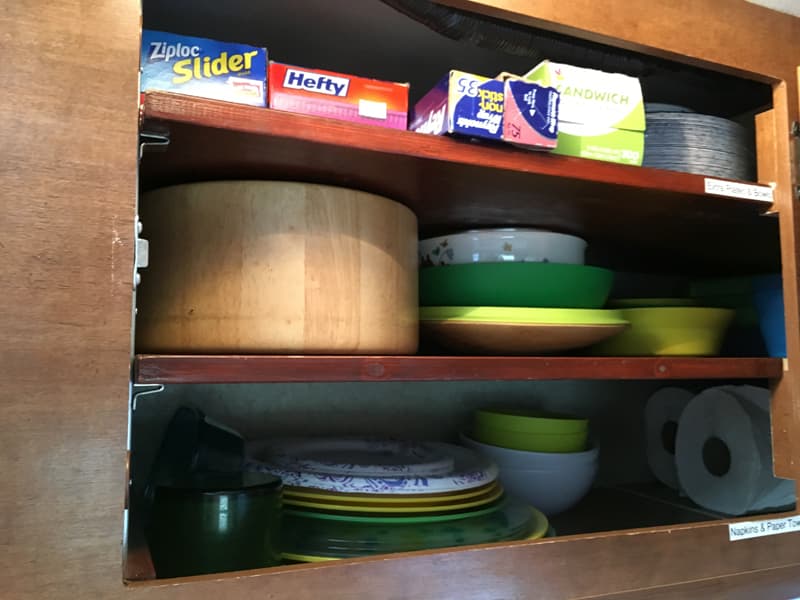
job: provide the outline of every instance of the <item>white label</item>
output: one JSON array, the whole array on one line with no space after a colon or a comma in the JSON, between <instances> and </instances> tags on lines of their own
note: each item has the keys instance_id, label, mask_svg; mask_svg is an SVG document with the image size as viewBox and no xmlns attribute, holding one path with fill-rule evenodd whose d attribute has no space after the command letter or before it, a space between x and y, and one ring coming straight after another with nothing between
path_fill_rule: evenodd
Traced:
<instances>
[{"instance_id":1,"label":"white label","mask_svg":"<svg viewBox=\"0 0 800 600\"><path fill-rule=\"evenodd\" d=\"M773 191L771 187L752 184L747 184L709 178L705 178L705 193L709 194L767 202L773 202Z\"/></svg>"},{"instance_id":2,"label":"white label","mask_svg":"<svg viewBox=\"0 0 800 600\"><path fill-rule=\"evenodd\" d=\"M387 116L387 105L383 102L372 101L361 99L360 98L358 110L360 116L377 119L386 120Z\"/></svg>"},{"instance_id":3,"label":"white label","mask_svg":"<svg viewBox=\"0 0 800 600\"><path fill-rule=\"evenodd\" d=\"M735 541L758 537L767 536L800 531L800 516L793 516L780 519L776 519L733 523L729 523L729 541Z\"/></svg>"}]
</instances>

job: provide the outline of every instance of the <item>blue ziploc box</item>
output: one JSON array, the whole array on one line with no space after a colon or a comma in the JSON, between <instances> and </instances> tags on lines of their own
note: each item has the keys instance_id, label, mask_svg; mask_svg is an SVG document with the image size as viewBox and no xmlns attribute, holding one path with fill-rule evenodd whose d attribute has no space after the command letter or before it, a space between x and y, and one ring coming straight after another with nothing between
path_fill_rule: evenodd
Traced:
<instances>
[{"instance_id":1,"label":"blue ziploc box","mask_svg":"<svg viewBox=\"0 0 800 600\"><path fill-rule=\"evenodd\" d=\"M504 97L504 82L494 79L455 70L451 70L442 80L421 99L415 105L409 130L436 135L452 134L501 140L503 131Z\"/></svg>"},{"instance_id":2,"label":"blue ziploc box","mask_svg":"<svg viewBox=\"0 0 800 600\"><path fill-rule=\"evenodd\" d=\"M267 50L262 48L152 30L143 30L140 62L141 76L141 91L166 91L262 107L266 106Z\"/></svg>"}]
</instances>

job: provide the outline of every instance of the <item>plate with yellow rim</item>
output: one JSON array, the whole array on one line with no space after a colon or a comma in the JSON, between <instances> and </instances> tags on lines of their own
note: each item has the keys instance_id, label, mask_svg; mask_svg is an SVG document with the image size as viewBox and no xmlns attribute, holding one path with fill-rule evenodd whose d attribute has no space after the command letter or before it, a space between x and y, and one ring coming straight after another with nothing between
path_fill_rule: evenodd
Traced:
<instances>
[{"instance_id":1,"label":"plate with yellow rim","mask_svg":"<svg viewBox=\"0 0 800 600\"><path fill-rule=\"evenodd\" d=\"M287 506L294 506L336 512L347 512L393 514L442 513L460 511L489 504L500 498L503 493L503 489L499 486L486 494L455 503L423 504L372 504L316 502L284 496L283 503Z\"/></svg>"},{"instance_id":2,"label":"plate with yellow rim","mask_svg":"<svg viewBox=\"0 0 800 600\"><path fill-rule=\"evenodd\" d=\"M302 519L294 523L295 517L289 515L289 520L294 527L290 527L285 543L284 559L297 562L318 562L363 557L394 552L404 552L462 545L515 541L531 541L545 538L550 532L547 517L535 508L507 499L504 513L495 513L496 516L479 516L472 524L468 521L445 524L405 525L390 527L383 525L378 529L366 529L356 524L345 524L342 530L340 524L317 523L312 527Z\"/></svg>"},{"instance_id":3,"label":"plate with yellow rim","mask_svg":"<svg viewBox=\"0 0 800 600\"><path fill-rule=\"evenodd\" d=\"M384 495L328 492L312 488L284 487L284 497L305 501L316 502L351 503L384 505L407 504L412 505L416 504L429 505L435 503L443 503L465 501L493 492L501 486L497 480L486 485L461 492L407 495L402 494Z\"/></svg>"}]
</instances>

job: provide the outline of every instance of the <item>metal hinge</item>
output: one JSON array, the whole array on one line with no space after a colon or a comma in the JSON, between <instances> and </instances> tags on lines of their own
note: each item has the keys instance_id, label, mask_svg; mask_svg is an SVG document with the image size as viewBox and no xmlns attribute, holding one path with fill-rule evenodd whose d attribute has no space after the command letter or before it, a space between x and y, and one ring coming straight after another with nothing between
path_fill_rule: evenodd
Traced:
<instances>
[{"instance_id":1,"label":"metal hinge","mask_svg":"<svg viewBox=\"0 0 800 600\"><path fill-rule=\"evenodd\" d=\"M147 239L140 237L143 230L143 226L137 215L136 221L135 252L135 261L134 284L135 289L140 284L141 276L138 271L141 269L147 268L149 264L149 242Z\"/></svg>"},{"instance_id":2,"label":"metal hinge","mask_svg":"<svg viewBox=\"0 0 800 600\"><path fill-rule=\"evenodd\" d=\"M154 129L142 130L139 135L139 161L141 161L145 150L154 151L164 151L168 147L170 140L170 133L166 128L158 130Z\"/></svg>"}]
</instances>

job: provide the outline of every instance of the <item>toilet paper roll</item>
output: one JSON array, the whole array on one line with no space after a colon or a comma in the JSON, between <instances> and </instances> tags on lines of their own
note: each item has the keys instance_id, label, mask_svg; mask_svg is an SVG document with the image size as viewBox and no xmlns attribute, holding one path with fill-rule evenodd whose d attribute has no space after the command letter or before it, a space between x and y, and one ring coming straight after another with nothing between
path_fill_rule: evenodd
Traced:
<instances>
[{"instance_id":1,"label":"toilet paper roll","mask_svg":"<svg viewBox=\"0 0 800 600\"><path fill-rule=\"evenodd\" d=\"M749 512L786 507L796 502L795 481L774 477L773 472L770 413L770 393L766 388L746 386L724 386L720 388L737 397L750 416L758 432L757 441L763 464L766 465L759 486L764 492L757 497L749 509Z\"/></svg>"},{"instance_id":2,"label":"toilet paper roll","mask_svg":"<svg viewBox=\"0 0 800 600\"><path fill-rule=\"evenodd\" d=\"M675 443L679 420L682 413L694 394L684 389L675 387L667 387L659 390L648 399L645 409L645 421L646 451L649 466L655 477L664 484L674 489L679 489L679 484L675 461Z\"/></svg>"},{"instance_id":3,"label":"toilet paper roll","mask_svg":"<svg viewBox=\"0 0 800 600\"><path fill-rule=\"evenodd\" d=\"M739 515L763 509L776 502L787 503L793 499L793 482L776 478L772 475L771 448L768 407L769 399L764 393L727 388L710 388L694 397L685 408L679 421L676 439L676 463L679 483L692 500L704 508L731 515Z\"/></svg>"}]
</instances>

